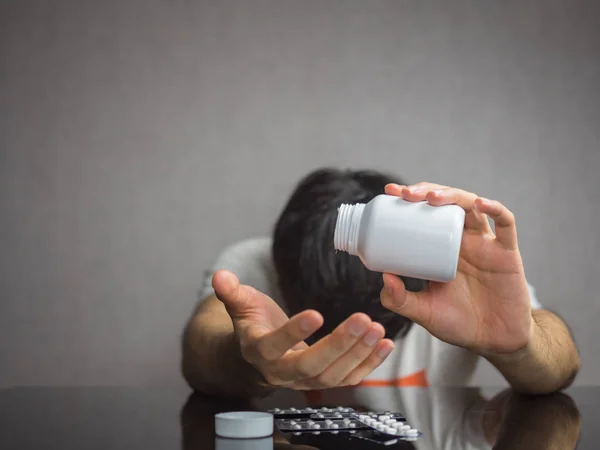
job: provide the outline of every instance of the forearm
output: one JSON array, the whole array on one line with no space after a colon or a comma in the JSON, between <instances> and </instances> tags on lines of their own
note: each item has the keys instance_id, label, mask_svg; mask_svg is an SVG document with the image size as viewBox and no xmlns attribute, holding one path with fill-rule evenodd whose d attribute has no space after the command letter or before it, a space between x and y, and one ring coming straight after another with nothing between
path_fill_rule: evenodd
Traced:
<instances>
[{"instance_id":1,"label":"forearm","mask_svg":"<svg viewBox=\"0 0 600 450\"><path fill-rule=\"evenodd\" d=\"M224 308L220 309L210 305L207 311L200 311L190 320L184 332L182 347L181 371L184 378L193 389L205 393L230 397L241 397L246 398L263 395L270 391L261 383L262 377L252 366L243 359L234 332L232 323Z\"/></svg>"},{"instance_id":2,"label":"forearm","mask_svg":"<svg viewBox=\"0 0 600 450\"><path fill-rule=\"evenodd\" d=\"M506 355L496 354L484 355L503 375L514 390L525 393L538 394L550 393L568 387L572 382L579 369L580 364L579 355L567 326L557 315L545 310L536 310L532 312L533 322L532 338L527 346L515 353Z\"/></svg>"}]
</instances>

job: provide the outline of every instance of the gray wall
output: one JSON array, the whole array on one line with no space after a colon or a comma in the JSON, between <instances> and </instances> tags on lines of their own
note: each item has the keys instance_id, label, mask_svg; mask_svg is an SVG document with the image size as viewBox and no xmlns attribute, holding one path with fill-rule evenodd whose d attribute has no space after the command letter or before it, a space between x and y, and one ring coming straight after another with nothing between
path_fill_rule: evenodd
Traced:
<instances>
[{"instance_id":1,"label":"gray wall","mask_svg":"<svg viewBox=\"0 0 600 450\"><path fill-rule=\"evenodd\" d=\"M323 165L393 169L411 181L430 180L462 187L505 202L516 214L527 272L543 303L561 314L574 330L584 360L579 385L600 382L598 325L600 309L599 237L600 13L596 1L289 1L58 1L13 0L0 3L0 385L33 384L137 384L178 383L179 332L193 305L202 274L224 244L268 231L294 183L307 171ZM484 367L475 382L495 385L502 380Z\"/></svg>"}]
</instances>

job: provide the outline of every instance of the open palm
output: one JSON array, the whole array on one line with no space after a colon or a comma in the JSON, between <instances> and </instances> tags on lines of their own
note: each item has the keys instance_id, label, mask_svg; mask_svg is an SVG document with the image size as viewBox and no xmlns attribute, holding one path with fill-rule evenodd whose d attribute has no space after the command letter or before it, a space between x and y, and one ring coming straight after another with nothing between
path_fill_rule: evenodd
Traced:
<instances>
[{"instance_id":1,"label":"open palm","mask_svg":"<svg viewBox=\"0 0 600 450\"><path fill-rule=\"evenodd\" d=\"M305 341L323 325L323 316L315 310L305 310L290 318L274 300L250 286L240 284L238 279L232 272L218 271L213 277L213 287L218 297L224 305L234 325L234 334L244 359L253 366L260 375L264 384L270 387L285 387L304 390L357 384L383 362L395 346L392 341L384 338L385 330L381 324L374 322L364 313L354 313L330 333L309 347Z\"/></svg>"},{"instance_id":2,"label":"open palm","mask_svg":"<svg viewBox=\"0 0 600 450\"><path fill-rule=\"evenodd\" d=\"M289 318L283 310L272 298L250 286L239 285L238 300L235 312L231 315L236 333L241 337L242 353L249 358L248 349L245 344L252 341L252 338L258 338L280 328L288 322ZM309 347L304 341L300 341L292 346L289 351L301 350ZM320 322L317 316L316 322Z\"/></svg>"}]
</instances>

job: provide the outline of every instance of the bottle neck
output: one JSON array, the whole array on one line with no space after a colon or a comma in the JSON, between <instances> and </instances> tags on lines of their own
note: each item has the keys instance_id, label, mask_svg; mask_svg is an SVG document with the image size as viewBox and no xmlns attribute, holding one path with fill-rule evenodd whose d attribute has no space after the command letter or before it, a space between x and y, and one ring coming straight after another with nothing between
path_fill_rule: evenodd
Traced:
<instances>
[{"instance_id":1,"label":"bottle neck","mask_svg":"<svg viewBox=\"0 0 600 450\"><path fill-rule=\"evenodd\" d=\"M348 252L349 254L357 256L360 225L364 209L367 204L359 203L354 205L346 204L342 204L338 210L338 214L336 224L334 235L334 249Z\"/></svg>"}]
</instances>

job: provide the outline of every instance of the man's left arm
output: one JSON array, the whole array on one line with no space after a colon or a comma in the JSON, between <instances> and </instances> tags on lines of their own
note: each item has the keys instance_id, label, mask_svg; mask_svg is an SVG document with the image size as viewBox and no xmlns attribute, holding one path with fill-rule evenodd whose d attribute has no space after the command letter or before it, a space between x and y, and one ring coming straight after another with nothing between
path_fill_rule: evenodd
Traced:
<instances>
[{"instance_id":1,"label":"man's left arm","mask_svg":"<svg viewBox=\"0 0 600 450\"><path fill-rule=\"evenodd\" d=\"M503 375L515 390L526 393L547 393L568 387L573 381L580 367L580 357L567 325L554 313L544 309L532 310L532 327L531 338L528 344L520 350L509 354L483 354Z\"/></svg>"}]
</instances>

